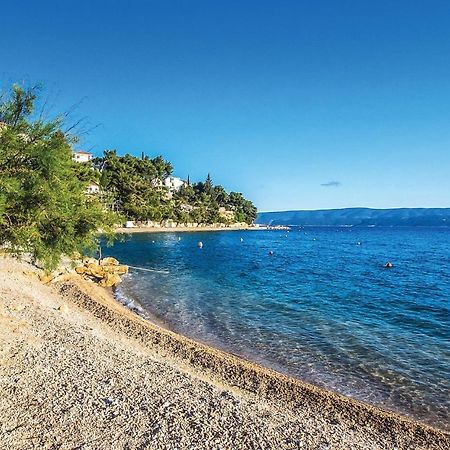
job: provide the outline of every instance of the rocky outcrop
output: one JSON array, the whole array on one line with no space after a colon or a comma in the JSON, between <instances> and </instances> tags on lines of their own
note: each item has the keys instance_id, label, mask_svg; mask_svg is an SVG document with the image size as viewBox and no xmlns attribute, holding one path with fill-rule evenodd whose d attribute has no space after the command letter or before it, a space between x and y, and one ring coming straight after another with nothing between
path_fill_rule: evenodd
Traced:
<instances>
[{"instance_id":1,"label":"rocky outcrop","mask_svg":"<svg viewBox=\"0 0 450 450\"><path fill-rule=\"evenodd\" d=\"M93 258L87 258L83 260L83 264L75 268L76 273L83 276L84 278L95 282L104 287L111 287L115 286L121 282L121 275L128 273L128 266L120 264L115 258L108 257L99 261Z\"/></svg>"}]
</instances>

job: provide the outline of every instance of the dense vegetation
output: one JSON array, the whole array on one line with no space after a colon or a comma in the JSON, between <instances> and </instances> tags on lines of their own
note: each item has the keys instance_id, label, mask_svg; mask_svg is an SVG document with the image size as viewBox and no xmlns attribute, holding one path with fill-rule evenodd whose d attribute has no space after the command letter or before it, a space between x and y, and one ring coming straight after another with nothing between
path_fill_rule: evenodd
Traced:
<instances>
[{"instance_id":1,"label":"dense vegetation","mask_svg":"<svg viewBox=\"0 0 450 450\"><path fill-rule=\"evenodd\" d=\"M70 255L95 246L95 240L99 228L108 229L114 221L112 214L104 209L98 199L85 195L86 184L77 177L72 159L72 146L75 138L62 130L63 121L58 118L54 120L46 121L40 117L34 118L33 114L36 101L36 89L25 90L18 86L13 86L12 91L0 100L0 246L6 246L14 253L28 252L48 268L55 268L62 254Z\"/></svg>"},{"instance_id":2,"label":"dense vegetation","mask_svg":"<svg viewBox=\"0 0 450 450\"><path fill-rule=\"evenodd\" d=\"M77 140L75 136L63 130L64 122L61 118L46 121L41 114L36 114L37 89L24 89L14 84L10 92L0 97L0 247L8 248L14 253L28 253L47 268L55 267L63 254L68 255L95 247L99 229L105 231L112 230L114 225L127 220L160 222L170 219L178 223L220 223L243 222L251 223L256 218L256 207L237 192L227 193L222 186L214 186L209 175L204 182L194 183L187 182L173 190L163 184L165 179L173 173L172 165L160 156L152 159L143 155L139 158L130 155L118 156L115 151L106 151L102 157L88 163L77 163L72 160L72 149ZM97 182L101 189L98 195L87 195L86 188L93 182Z\"/></svg>"},{"instance_id":3,"label":"dense vegetation","mask_svg":"<svg viewBox=\"0 0 450 450\"><path fill-rule=\"evenodd\" d=\"M219 223L242 222L250 223L256 218L256 209L253 204L239 193L233 192L227 193L222 186L214 186L209 174L204 182L192 183L186 181L184 185L176 189L171 190L164 185L164 180L172 174L173 169L171 164L160 156L153 159L143 155L139 158L130 155L118 156L115 151L107 151L102 158L94 159L94 166L100 174L99 180L105 205L112 210L117 211L130 220L159 222L170 219L178 223Z\"/></svg>"}]
</instances>

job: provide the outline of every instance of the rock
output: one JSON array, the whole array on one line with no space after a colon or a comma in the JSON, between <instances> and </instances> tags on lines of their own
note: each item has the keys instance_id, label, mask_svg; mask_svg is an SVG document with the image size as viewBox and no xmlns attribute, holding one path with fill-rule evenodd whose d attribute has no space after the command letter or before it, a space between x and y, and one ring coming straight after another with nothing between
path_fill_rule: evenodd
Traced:
<instances>
[{"instance_id":1,"label":"rock","mask_svg":"<svg viewBox=\"0 0 450 450\"><path fill-rule=\"evenodd\" d=\"M122 281L119 275L118 274L110 273L106 273L104 278L100 279L99 285L103 287L111 287L115 286L121 282Z\"/></svg>"},{"instance_id":2,"label":"rock","mask_svg":"<svg viewBox=\"0 0 450 450\"><path fill-rule=\"evenodd\" d=\"M98 265L94 264L88 264L87 267L87 269L85 273L88 275L90 275L100 279L104 278L106 272L105 272L104 268Z\"/></svg>"},{"instance_id":3,"label":"rock","mask_svg":"<svg viewBox=\"0 0 450 450\"><path fill-rule=\"evenodd\" d=\"M109 265L115 266L119 265L119 261L116 259L112 257L105 257L107 258L103 258L100 262L100 265L105 266L111 266Z\"/></svg>"},{"instance_id":4,"label":"rock","mask_svg":"<svg viewBox=\"0 0 450 450\"><path fill-rule=\"evenodd\" d=\"M129 269L130 268L126 265L118 265L120 266L116 266L118 267L117 272L119 274L124 274L128 273Z\"/></svg>"},{"instance_id":5,"label":"rock","mask_svg":"<svg viewBox=\"0 0 450 450\"><path fill-rule=\"evenodd\" d=\"M76 273L82 275L85 279L93 281L104 287L112 287L120 283L121 281L120 275L128 273L128 266L124 265L121 265L117 259L111 257L103 258L100 262L92 258L84 258L84 264L75 268Z\"/></svg>"},{"instance_id":6,"label":"rock","mask_svg":"<svg viewBox=\"0 0 450 450\"><path fill-rule=\"evenodd\" d=\"M103 266L104 272L106 273L110 273L123 274L128 273L128 266L124 265L114 265L112 266Z\"/></svg>"},{"instance_id":7,"label":"rock","mask_svg":"<svg viewBox=\"0 0 450 450\"><path fill-rule=\"evenodd\" d=\"M83 264L87 265L92 264L98 265L100 263L94 258L90 257L86 257L84 258L83 259Z\"/></svg>"}]
</instances>

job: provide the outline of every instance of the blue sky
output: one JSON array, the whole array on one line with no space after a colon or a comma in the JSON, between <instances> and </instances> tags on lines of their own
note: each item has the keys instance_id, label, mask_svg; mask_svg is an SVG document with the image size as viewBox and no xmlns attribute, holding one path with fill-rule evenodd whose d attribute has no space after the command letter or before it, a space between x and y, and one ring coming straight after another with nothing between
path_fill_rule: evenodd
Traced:
<instances>
[{"instance_id":1,"label":"blue sky","mask_svg":"<svg viewBox=\"0 0 450 450\"><path fill-rule=\"evenodd\" d=\"M262 210L311 209L359 206L378 207L450 207L450 1L245 1L194 1L84 1L70 2L42 0L3 3L0 31L0 82L4 88L13 81L44 82L46 96L55 111L64 111L81 101L72 118L87 117L90 125L98 125L78 145L99 155L106 149L116 148L120 153L163 155L174 163L176 176L204 179L209 171L214 181L230 190L241 191Z\"/></svg>"}]
</instances>

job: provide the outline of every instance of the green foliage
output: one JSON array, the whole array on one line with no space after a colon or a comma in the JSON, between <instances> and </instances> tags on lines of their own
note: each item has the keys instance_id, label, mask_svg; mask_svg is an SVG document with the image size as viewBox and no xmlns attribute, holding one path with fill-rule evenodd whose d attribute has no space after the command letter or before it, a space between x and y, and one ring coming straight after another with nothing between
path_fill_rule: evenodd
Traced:
<instances>
[{"instance_id":1,"label":"green foliage","mask_svg":"<svg viewBox=\"0 0 450 450\"><path fill-rule=\"evenodd\" d=\"M33 113L37 92L34 88L27 90L15 85L8 96L2 98L0 104L0 119L2 123L0 131L0 245L9 247L14 254L29 253L48 269L55 268L63 254L69 255L95 246L99 227L108 230L113 225L114 217L104 209L97 198L85 194L87 182L91 180L89 169L76 166L71 157L71 148L74 138L67 135L61 130L62 122L59 118L49 122L38 118L33 120Z\"/></svg>"},{"instance_id":2,"label":"green foliage","mask_svg":"<svg viewBox=\"0 0 450 450\"><path fill-rule=\"evenodd\" d=\"M108 232L123 218L138 221L154 221L159 222L170 219L180 223L210 223L252 222L256 215L256 207L239 193L227 193L222 186L215 186L209 174L204 182L191 183L190 180L177 190L167 188L164 183L165 179L172 174L173 166L161 156L151 159L143 153L139 159L130 155L118 156L116 151L105 151L103 158L97 158L91 163L76 163L72 161L72 147L77 139L62 131L62 119L44 120L33 116L38 93L38 89L27 89L14 85L8 95L0 97L0 246L7 247L15 254L28 253L38 260L48 269L55 268L63 254L67 255L92 249L96 246L99 229ZM86 195L87 184L97 182L101 188L100 195Z\"/></svg>"},{"instance_id":3,"label":"green foliage","mask_svg":"<svg viewBox=\"0 0 450 450\"><path fill-rule=\"evenodd\" d=\"M171 215L167 210L169 206L165 197L166 191L162 186L162 180L172 173L172 166L160 156L153 159L145 157L139 159L128 154L122 157L118 156L115 151L106 151L103 158L94 159L94 164L101 172L100 182L104 195L110 195L110 200L125 217L143 221L150 220L159 221Z\"/></svg>"},{"instance_id":4,"label":"green foliage","mask_svg":"<svg viewBox=\"0 0 450 450\"><path fill-rule=\"evenodd\" d=\"M252 222L256 217L257 210L251 201L245 199L241 193L231 192L228 199L230 207L234 210L236 219L239 222L247 222L251 218Z\"/></svg>"},{"instance_id":5,"label":"green foliage","mask_svg":"<svg viewBox=\"0 0 450 450\"><path fill-rule=\"evenodd\" d=\"M139 221L151 221L160 222L169 218L180 223L194 222L210 224L214 223L245 222L250 223L256 218L256 208L240 194L234 193L228 194L222 186L215 186L209 174L204 182L194 183L185 183L181 188L172 192L164 185L164 181L173 171L172 165L160 156L153 159L148 158L144 154L139 158L127 154L121 157L117 155L116 151L106 151L103 157L95 160L94 165L101 173L100 181L104 197L111 210L115 208L130 220Z\"/></svg>"}]
</instances>

